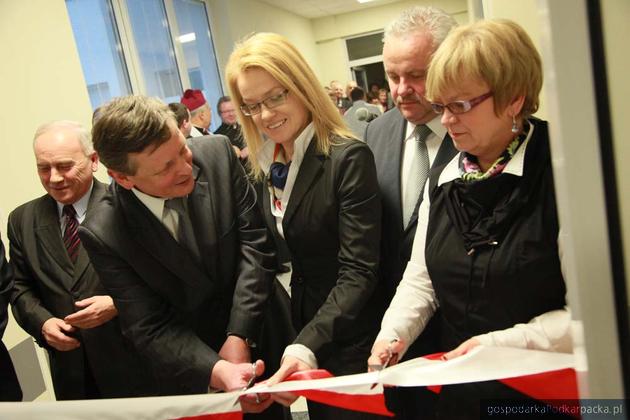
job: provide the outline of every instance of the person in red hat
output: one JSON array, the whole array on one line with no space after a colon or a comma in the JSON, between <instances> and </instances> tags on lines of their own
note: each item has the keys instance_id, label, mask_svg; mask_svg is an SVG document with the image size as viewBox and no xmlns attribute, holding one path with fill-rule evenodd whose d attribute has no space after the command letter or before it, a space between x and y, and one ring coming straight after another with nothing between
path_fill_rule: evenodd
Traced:
<instances>
[{"instance_id":1,"label":"person in red hat","mask_svg":"<svg viewBox=\"0 0 630 420\"><path fill-rule=\"evenodd\" d=\"M195 137L212 134L209 130L211 122L211 110L201 90L193 89L187 89L184 93L180 101L183 104L189 109L191 117L191 121L193 128L191 131L191 136Z\"/></svg>"}]
</instances>

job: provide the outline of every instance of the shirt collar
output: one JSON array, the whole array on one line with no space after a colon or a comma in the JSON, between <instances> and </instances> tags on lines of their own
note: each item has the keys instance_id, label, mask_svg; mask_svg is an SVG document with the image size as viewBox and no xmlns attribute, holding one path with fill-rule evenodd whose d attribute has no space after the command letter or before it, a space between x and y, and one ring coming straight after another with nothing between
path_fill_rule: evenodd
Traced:
<instances>
[{"instance_id":1,"label":"shirt collar","mask_svg":"<svg viewBox=\"0 0 630 420\"><path fill-rule=\"evenodd\" d=\"M525 139L512 158L507 164L502 173L508 173L519 177L523 175L525 154L527 146L534 132L534 125L530 123L529 126L529 130ZM458 153L446 166L439 177L438 186L461 177L459 166L460 153Z\"/></svg>"},{"instance_id":2,"label":"shirt collar","mask_svg":"<svg viewBox=\"0 0 630 420\"><path fill-rule=\"evenodd\" d=\"M295 140L293 153L291 167L299 167L313 136L315 131L313 122L310 122ZM273 155L276 143L270 139L265 139L258 158L259 164L265 175L268 175L269 169L273 161Z\"/></svg>"},{"instance_id":3,"label":"shirt collar","mask_svg":"<svg viewBox=\"0 0 630 420\"><path fill-rule=\"evenodd\" d=\"M163 217L164 206L166 198L155 197L147 194L133 187L132 191L136 196L150 211L157 219L161 221Z\"/></svg>"},{"instance_id":4,"label":"shirt collar","mask_svg":"<svg viewBox=\"0 0 630 420\"><path fill-rule=\"evenodd\" d=\"M94 181L92 180L90 187L86 193L78 200L74 203L71 204L74 208L77 215L77 219L81 220L84 216L87 211L87 209L92 190L93 189ZM58 216L61 220L63 217L63 210L64 204L57 201Z\"/></svg>"},{"instance_id":5,"label":"shirt collar","mask_svg":"<svg viewBox=\"0 0 630 420\"><path fill-rule=\"evenodd\" d=\"M443 139L445 136L447 131L445 127L441 124L440 120L440 116L436 116L435 118L425 124L438 138ZM413 134L416 126L417 125L407 121L406 135L407 133L405 140L409 140Z\"/></svg>"}]
</instances>

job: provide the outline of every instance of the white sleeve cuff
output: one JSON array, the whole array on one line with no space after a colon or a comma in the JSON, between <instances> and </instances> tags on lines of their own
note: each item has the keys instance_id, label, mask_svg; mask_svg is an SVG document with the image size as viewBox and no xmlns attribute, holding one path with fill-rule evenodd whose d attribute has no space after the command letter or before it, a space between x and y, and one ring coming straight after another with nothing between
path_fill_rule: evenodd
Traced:
<instances>
[{"instance_id":1,"label":"white sleeve cuff","mask_svg":"<svg viewBox=\"0 0 630 420\"><path fill-rule=\"evenodd\" d=\"M282 359L286 356L291 356L299 359L303 362L307 364L313 369L317 369L318 365L317 360L313 352L307 347L301 344L292 344L287 346L283 354Z\"/></svg>"}]
</instances>

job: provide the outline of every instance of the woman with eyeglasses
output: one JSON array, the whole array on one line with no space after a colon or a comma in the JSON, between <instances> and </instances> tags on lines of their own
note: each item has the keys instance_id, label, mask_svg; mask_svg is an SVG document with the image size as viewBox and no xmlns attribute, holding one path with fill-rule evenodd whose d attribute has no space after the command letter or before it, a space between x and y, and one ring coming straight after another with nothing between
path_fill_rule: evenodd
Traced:
<instances>
[{"instance_id":1,"label":"woman with eyeglasses","mask_svg":"<svg viewBox=\"0 0 630 420\"><path fill-rule=\"evenodd\" d=\"M280 368L271 379L271 383L282 381L293 372L319 368L341 375L363 372L379 324L380 293L376 293L379 252L381 208L373 156L366 144L355 139L313 72L297 49L283 36L261 32L236 45L227 65L226 73L231 95L239 105L239 117L249 149L253 175L262 184L262 208L269 228L278 240L286 245L290 253L292 318L298 337L285 350ZM368 418L365 414L337 409L308 401L310 420ZM292 403L296 396L276 393L273 398L286 405Z\"/></svg>"},{"instance_id":2,"label":"woman with eyeglasses","mask_svg":"<svg viewBox=\"0 0 630 420\"><path fill-rule=\"evenodd\" d=\"M427 75L426 93L459 152L449 163L432 173L419 214L418 226L411 258L399 287L384 317L369 363L380 364L391 354L401 356L420 333L439 305L441 328L441 345L447 360L459 356L479 345L516 347L551 351L572 352L572 346L558 243L560 230L556 210L547 123L531 116L537 111L542 80L541 59L529 37L519 25L509 21L481 21L453 30L436 51ZM479 399L513 396L510 390L496 382L443 387L437 409L438 418L479 417Z\"/></svg>"}]
</instances>

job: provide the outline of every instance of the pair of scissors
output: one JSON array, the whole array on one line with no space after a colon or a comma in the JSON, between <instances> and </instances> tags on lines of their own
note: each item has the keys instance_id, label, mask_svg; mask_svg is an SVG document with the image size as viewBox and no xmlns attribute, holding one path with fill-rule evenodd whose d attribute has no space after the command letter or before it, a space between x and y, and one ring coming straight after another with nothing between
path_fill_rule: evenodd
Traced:
<instances>
[{"instance_id":1,"label":"pair of scissors","mask_svg":"<svg viewBox=\"0 0 630 420\"><path fill-rule=\"evenodd\" d=\"M244 390L250 389L255 383L257 377L256 374L256 362L252 363L252 375L243 389Z\"/></svg>"},{"instance_id":2,"label":"pair of scissors","mask_svg":"<svg viewBox=\"0 0 630 420\"><path fill-rule=\"evenodd\" d=\"M387 353L388 353L387 357L384 362L385 363L379 364L372 364L368 366L371 369L375 371L381 371L387 367L388 367L390 363L396 356L397 359L398 353L394 353L392 350L392 344L396 343L399 340L395 339L392 339L394 340L391 340L387 348Z\"/></svg>"}]
</instances>

